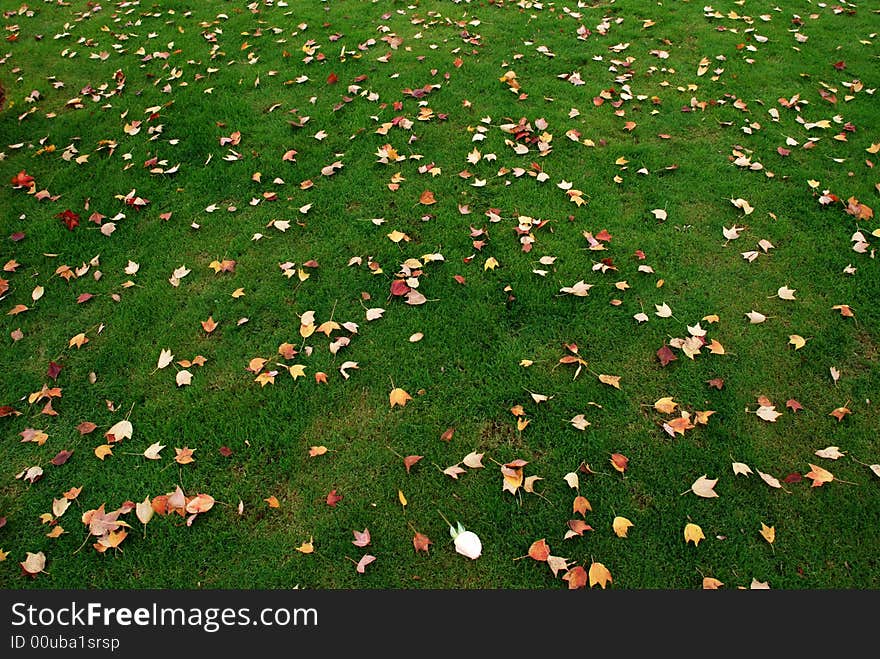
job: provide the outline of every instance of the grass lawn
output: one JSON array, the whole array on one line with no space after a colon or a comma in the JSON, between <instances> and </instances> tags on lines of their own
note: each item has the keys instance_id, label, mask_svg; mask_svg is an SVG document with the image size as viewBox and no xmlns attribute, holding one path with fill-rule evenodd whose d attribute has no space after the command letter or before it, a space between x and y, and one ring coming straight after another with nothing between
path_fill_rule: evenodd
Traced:
<instances>
[{"instance_id":1,"label":"grass lawn","mask_svg":"<svg viewBox=\"0 0 880 659\"><path fill-rule=\"evenodd\" d=\"M880 129L880 13L867 2L574 2L140 1L96 3L31 1L4 12L0 75L8 99L0 115L0 558L0 586L7 588L484 589L697 589L701 588L860 589L880 586L880 448L875 397L880 396L880 273L877 262ZM445 519L479 535L483 553L474 561L457 552Z\"/></svg>"}]
</instances>

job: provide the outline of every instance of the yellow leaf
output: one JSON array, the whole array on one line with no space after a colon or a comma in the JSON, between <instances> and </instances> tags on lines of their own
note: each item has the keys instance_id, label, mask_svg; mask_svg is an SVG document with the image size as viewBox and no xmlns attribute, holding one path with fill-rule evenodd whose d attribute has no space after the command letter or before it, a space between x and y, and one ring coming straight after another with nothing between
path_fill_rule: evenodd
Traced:
<instances>
[{"instance_id":1,"label":"yellow leaf","mask_svg":"<svg viewBox=\"0 0 880 659\"><path fill-rule=\"evenodd\" d=\"M493 270L499 266L499 262L493 257L489 257L484 264L484 271L489 269Z\"/></svg>"},{"instance_id":2,"label":"yellow leaf","mask_svg":"<svg viewBox=\"0 0 880 659\"><path fill-rule=\"evenodd\" d=\"M314 446L310 447L309 452L309 457L315 457L326 454L328 450L326 446L320 445L318 446Z\"/></svg>"},{"instance_id":3,"label":"yellow leaf","mask_svg":"<svg viewBox=\"0 0 880 659\"><path fill-rule=\"evenodd\" d=\"M263 388L267 384L274 384L274 377L276 373L275 371L270 371L261 373L255 378L255 382L259 382Z\"/></svg>"},{"instance_id":4,"label":"yellow leaf","mask_svg":"<svg viewBox=\"0 0 880 659\"><path fill-rule=\"evenodd\" d=\"M684 536L686 543L692 541L697 546L701 540L705 539L702 529L697 524L689 523L684 527Z\"/></svg>"},{"instance_id":5,"label":"yellow leaf","mask_svg":"<svg viewBox=\"0 0 880 659\"><path fill-rule=\"evenodd\" d=\"M530 421L523 417L519 417L521 418L517 418L517 430L521 432L523 430L529 425Z\"/></svg>"},{"instance_id":6,"label":"yellow leaf","mask_svg":"<svg viewBox=\"0 0 880 659\"><path fill-rule=\"evenodd\" d=\"M398 499L402 506L404 507L406 506L408 502L402 490L398 490Z\"/></svg>"},{"instance_id":7,"label":"yellow leaf","mask_svg":"<svg viewBox=\"0 0 880 659\"><path fill-rule=\"evenodd\" d=\"M701 319L704 320L710 323L716 323L720 320L718 315L714 314L710 314L710 315L705 316Z\"/></svg>"},{"instance_id":8,"label":"yellow leaf","mask_svg":"<svg viewBox=\"0 0 880 659\"><path fill-rule=\"evenodd\" d=\"M822 486L824 483L833 481L834 477L830 472L818 466L808 463L811 468L811 471L803 475L807 478L810 478L813 482L812 487Z\"/></svg>"},{"instance_id":9,"label":"yellow leaf","mask_svg":"<svg viewBox=\"0 0 880 659\"><path fill-rule=\"evenodd\" d=\"M797 350L801 348L806 344L806 340L802 336L795 334L789 336L789 344L794 346L794 349Z\"/></svg>"},{"instance_id":10,"label":"yellow leaf","mask_svg":"<svg viewBox=\"0 0 880 659\"><path fill-rule=\"evenodd\" d=\"M245 295L245 291L244 288L237 288L236 290L231 293L231 296L236 299L241 297Z\"/></svg>"},{"instance_id":11,"label":"yellow leaf","mask_svg":"<svg viewBox=\"0 0 880 659\"><path fill-rule=\"evenodd\" d=\"M762 522L761 527L760 533L768 543L773 544L775 537L775 527L771 526L768 526Z\"/></svg>"},{"instance_id":12,"label":"yellow leaf","mask_svg":"<svg viewBox=\"0 0 880 659\"><path fill-rule=\"evenodd\" d=\"M654 407L657 411L666 414L672 414L678 405L673 399L672 397L664 397L654 402Z\"/></svg>"},{"instance_id":13,"label":"yellow leaf","mask_svg":"<svg viewBox=\"0 0 880 659\"><path fill-rule=\"evenodd\" d=\"M307 338L311 336L315 332L316 328L314 324L302 324L299 329L299 332L302 338Z\"/></svg>"},{"instance_id":14,"label":"yellow leaf","mask_svg":"<svg viewBox=\"0 0 880 659\"><path fill-rule=\"evenodd\" d=\"M296 379L299 377L304 377L305 365L296 364L289 367L289 371L292 377Z\"/></svg>"},{"instance_id":15,"label":"yellow leaf","mask_svg":"<svg viewBox=\"0 0 880 659\"><path fill-rule=\"evenodd\" d=\"M78 350L82 345L83 345L89 341L89 340L84 333L79 333L70 339L68 347L76 346Z\"/></svg>"},{"instance_id":16,"label":"yellow leaf","mask_svg":"<svg viewBox=\"0 0 880 659\"><path fill-rule=\"evenodd\" d=\"M613 521L612 526L617 536L623 538L627 537L628 529L633 526L633 523L627 518L620 516L616 516Z\"/></svg>"},{"instance_id":17,"label":"yellow leaf","mask_svg":"<svg viewBox=\"0 0 880 659\"><path fill-rule=\"evenodd\" d=\"M397 230L395 230L386 235L390 240L395 243L399 243L403 240L404 241L409 241L410 239L408 235Z\"/></svg>"},{"instance_id":18,"label":"yellow leaf","mask_svg":"<svg viewBox=\"0 0 880 659\"><path fill-rule=\"evenodd\" d=\"M310 554L314 552L313 539L311 536L309 542L305 542L295 549L304 554Z\"/></svg>"},{"instance_id":19,"label":"yellow leaf","mask_svg":"<svg viewBox=\"0 0 880 659\"><path fill-rule=\"evenodd\" d=\"M590 567L588 575L589 577L589 584L591 588L598 583L602 589L605 589L607 583L613 581L610 571L602 564L597 562L593 562Z\"/></svg>"},{"instance_id":20,"label":"yellow leaf","mask_svg":"<svg viewBox=\"0 0 880 659\"><path fill-rule=\"evenodd\" d=\"M718 479L709 479L705 474L700 477L692 484L691 489L698 496L705 498L714 498L719 496L714 490L714 488L717 483Z\"/></svg>"},{"instance_id":21,"label":"yellow leaf","mask_svg":"<svg viewBox=\"0 0 880 659\"><path fill-rule=\"evenodd\" d=\"M2 562L6 560L10 552L6 552L1 549L3 548L0 548L0 562Z\"/></svg>"},{"instance_id":22,"label":"yellow leaf","mask_svg":"<svg viewBox=\"0 0 880 659\"><path fill-rule=\"evenodd\" d=\"M396 404L402 407L413 398L404 390L400 388L394 388L389 395L390 406L393 408Z\"/></svg>"},{"instance_id":23,"label":"yellow leaf","mask_svg":"<svg viewBox=\"0 0 880 659\"><path fill-rule=\"evenodd\" d=\"M703 589L710 589L714 590L719 588L724 585L724 584L717 579L710 577L704 577L702 585Z\"/></svg>"},{"instance_id":24,"label":"yellow leaf","mask_svg":"<svg viewBox=\"0 0 880 659\"><path fill-rule=\"evenodd\" d=\"M96 456L103 461L107 455L112 455L112 447L108 444L104 444L95 448L94 452Z\"/></svg>"},{"instance_id":25,"label":"yellow leaf","mask_svg":"<svg viewBox=\"0 0 880 659\"><path fill-rule=\"evenodd\" d=\"M600 374L598 377L599 381L603 383L611 386L619 390L620 388L619 382L621 376L614 376L610 375Z\"/></svg>"}]
</instances>

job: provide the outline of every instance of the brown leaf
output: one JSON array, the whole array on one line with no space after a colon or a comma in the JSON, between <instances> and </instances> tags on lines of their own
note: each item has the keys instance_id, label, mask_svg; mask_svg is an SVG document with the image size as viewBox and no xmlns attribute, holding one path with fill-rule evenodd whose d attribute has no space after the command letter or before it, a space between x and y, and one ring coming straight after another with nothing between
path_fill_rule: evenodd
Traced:
<instances>
[{"instance_id":1,"label":"brown leaf","mask_svg":"<svg viewBox=\"0 0 880 659\"><path fill-rule=\"evenodd\" d=\"M453 436L455 431L455 427L448 427L440 436L441 441L447 442L451 440Z\"/></svg>"},{"instance_id":2,"label":"brown leaf","mask_svg":"<svg viewBox=\"0 0 880 659\"><path fill-rule=\"evenodd\" d=\"M621 454L617 453L613 453L610 458L610 461L612 465L617 471L621 473L625 472L628 467L629 459L625 456Z\"/></svg>"},{"instance_id":3,"label":"brown leaf","mask_svg":"<svg viewBox=\"0 0 880 659\"><path fill-rule=\"evenodd\" d=\"M72 455L73 451L61 450L51 461L52 465L59 466L65 464Z\"/></svg>"},{"instance_id":4,"label":"brown leaf","mask_svg":"<svg viewBox=\"0 0 880 659\"><path fill-rule=\"evenodd\" d=\"M715 387L718 391L722 389L724 385L724 380L721 378L714 378L705 382L711 387Z\"/></svg>"},{"instance_id":5,"label":"brown leaf","mask_svg":"<svg viewBox=\"0 0 880 659\"><path fill-rule=\"evenodd\" d=\"M175 448L176 455L174 459L177 463L182 465L189 464L194 462L193 453L195 449L191 449L187 447L182 448L184 449Z\"/></svg>"},{"instance_id":6,"label":"brown leaf","mask_svg":"<svg viewBox=\"0 0 880 659\"><path fill-rule=\"evenodd\" d=\"M90 433L94 431L97 427L94 423L87 421L83 421L76 427L82 436Z\"/></svg>"},{"instance_id":7,"label":"brown leaf","mask_svg":"<svg viewBox=\"0 0 880 659\"><path fill-rule=\"evenodd\" d=\"M671 362L677 360L677 358L671 349L666 343L656 353L661 363L662 368L666 366Z\"/></svg>"}]
</instances>

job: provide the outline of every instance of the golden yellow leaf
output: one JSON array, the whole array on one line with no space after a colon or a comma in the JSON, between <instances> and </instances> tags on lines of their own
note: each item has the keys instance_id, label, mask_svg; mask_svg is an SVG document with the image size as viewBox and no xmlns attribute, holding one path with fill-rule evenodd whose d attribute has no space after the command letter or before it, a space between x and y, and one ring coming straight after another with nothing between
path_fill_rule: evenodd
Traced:
<instances>
[{"instance_id":1,"label":"golden yellow leaf","mask_svg":"<svg viewBox=\"0 0 880 659\"><path fill-rule=\"evenodd\" d=\"M689 523L684 527L684 536L686 543L692 541L697 547L701 540L705 539L702 529L697 524Z\"/></svg>"},{"instance_id":2,"label":"golden yellow leaf","mask_svg":"<svg viewBox=\"0 0 880 659\"><path fill-rule=\"evenodd\" d=\"M402 407L413 398L404 390L400 388L394 388L389 395L390 406L393 408L396 404Z\"/></svg>"},{"instance_id":3,"label":"golden yellow leaf","mask_svg":"<svg viewBox=\"0 0 880 659\"><path fill-rule=\"evenodd\" d=\"M266 501L269 507L274 508L279 508L280 506L279 500L273 495L263 500Z\"/></svg>"},{"instance_id":4,"label":"golden yellow leaf","mask_svg":"<svg viewBox=\"0 0 880 659\"><path fill-rule=\"evenodd\" d=\"M402 241L410 241L410 237L406 234L397 230L395 230L386 235L390 240L395 243L399 243Z\"/></svg>"},{"instance_id":5,"label":"golden yellow leaf","mask_svg":"<svg viewBox=\"0 0 880 659\"><path fill-rule=\"evenodd\" d=\"M718 589L724 585L722 582L717 579L710 577L704 577L702 585L703 589Z\"/></svg>"},{"instance_id":6,"label":"golden yellow leaf","mask_svg":"<svg viewBox=\"0 0 880 659\"><path fill-rule=\"evenodd\" d=\"M289 371L294 380L300 377L304 377L305 373L305 365L296 364L289 367Z\"/></svg>"},{"instance_id":7,"label":"golden yellow leaf","mask_svg":"<svg viewBox=\"0 0 880 659\"><path fill-rule=\"evenodd\" d=\"M1 547L0 550L0 562L2 562L6 560L10 552L3 551Z\"/></svg>"},{"instance_id":8,"label":"golden yellow leaf","mask_svg":"<svg viewBox=\"0 0 880 659\"><path fill-rule=\"evenodd\" d=\"M613 581L610 571L601 563L593 562L590 567L588 574L589 578L589 584L591 588L597 584L603 589L605 589L607 583Z\"/></svg>"},{"instance_id":9,"label":"golden yellow leaf","mask_svg":"<svg viewBox=\"0 0 880 659\"><path fill-rule=\"evenodd\" d=\"M274 384L274 376L278 373L275 371L269 371L261 373L255 378L255 382L259 382L263 388L267 384Z\"/></svg>"},{"instance_id":10,"label":"golden yellow leaf","mask_svg":"<svg viewBox=\"0 0 880 659\"><path fill-rule=\"evenodd\" d=\"M499 262L493 257L489 257L484 264L484 270L493 270L499 266Z\"/></svg>"},{"instance_id":11,"label":"golden yellow leaf","mask_svg":"<svg viewBox=\"0 0 880 659\"><path fill-rule=\"evenodd\" d=\"M245 295L245 292L244 288L238 288L230 294L232 295L231 296L236 299L237 299Z\"/></svg>"},{"instance_id":12,"label":"golden yellow leaf","mask_svg":"<svg viewBox=\"0 0 880 659\"><path fill-rule=\"evenodd\" d=\"M771 526L768 526L762 522L761 527L760 533L768 543L773 544L775 537L775 527Z\"/></svg>"},{"instance_id":13,"label":"golden yellow leaf","mask_svg":"<svg viewBox=\"0 0 880 659\"><path fill-rule=\"evenodd\" d=\"M56 525L50 532L46 534L46 537L53 538L57 538L65 532L61 525Z\"/></svg>"},{"instance_id":14,"label":"golden yellow leaf","mask_svg":"<svg viewBox=\"0 0 880 659\"><path fill-rule=\"evenodd\" d=\"M326 454L328 450L326 446L320 445L318 446L311 446L309 449L309 457L315 457Z\"/></svg>"},{"instance_id":15,"label":"golden yellow leaf","mask_svg":"<svg viewBox=\"0 0 880 659\"><path fill-rule=\"evenodd\" d=\"M673 399L672 397L664 397L654 402L654 407L657 411L666 414L672 414L678 405Z\"/></svg>"},{"instance_id":16,"label":"golden yellow leaf","mask_svg":"<svg viewBox=\"0 0 880 659\"><path fill-rule=\"evenodd\" d=\"M618 537L625 538L627 537L628 529L635 525L628 519L621 516L616 516L613 521L612 526L614 531Z\"/></svg>"},{"instance_id":17,"label":"golden yellow leaf","mask_svg":"<svg viewBox=\"0 0 880 659\"><path fill-rule=\"evenodd\" d=\"M96 456L103 461L105 457L112 454L112 447L108 444L104 444L95 448L94 452Z\"/></svg>"},{"instance_id":18,"label":"golden yellow leaf","mask_svg":"<svg viewBox=\"0 0 880 659\"><path fill-rule=\"evenodd\" d=\"M402 490L398 490L398 499L400 503L405 508L408 502Z\"/></svg>"},{"instance_id":19,"label":"golden yellow leaf","mask_svg":"<svg viewBox=\"0 0 880 659\"><path fill-rule=\"evenodd\" d=\"M89 341L89 340L84 333L79 333L70 339L69 342L68 347L72 347L76 346L78 350L83 345Z\"/></svg>"},{"instance_id":20,"label":"golden yellow leaf","mask_svg":"<svg viewBox=\"0 0 880 659\"><path fill-rule=\"evenodd\" d=\"M795 334L789 336L789 344L794 346L795 350L801 349L806 344L806 340L802 336Z\"/></svg>"},{"instance_id":21,"label":"golden yellow leaf","mask_svg":"<svg viewBox=\"0 0 880 659\"><path fill-rule=\"evenodd\" d=\"M310 540L301 544L296 550L304 554L310 554L314 552L313 538L310 537Z\"/></svg>"}]
</instances>

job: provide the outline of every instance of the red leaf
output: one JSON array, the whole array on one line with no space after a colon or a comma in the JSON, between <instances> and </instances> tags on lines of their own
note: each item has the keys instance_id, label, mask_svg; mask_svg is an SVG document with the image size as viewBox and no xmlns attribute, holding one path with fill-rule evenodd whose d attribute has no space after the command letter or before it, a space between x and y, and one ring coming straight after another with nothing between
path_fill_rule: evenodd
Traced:
<instances>
[{"instance_id":1,"label":"red leaf","mask_svg":"<svg viewBox=\"0 0 880 659\"><path fill-rule=\"evenodd\" d=\"M59 374L63 367L59 364L51 360L47 370L47 376L53 380L57 380Z\"/></svg>"},{"instance_id":2,"label":"red leaf","mask_svg":"<svg viewBox=\"0 0 880 659\"><path fill-rule=\"evenodd\" d=\"M794 472L787 475L783 480L786 483L800 483L803 479L802 475L796 472Z\"/></svg>"},{"instance_id":3,"label":"red leaf","mask_svg":"<svg viewBox=\"0 0 880 659\"><path fill-rule=\"evenodd\" d=\"M606 242L610 242L612 240L612 236L606 229L603 229L593 237L597 240Z\"/></svg>"},{"instance_id":4,"label":"red leaf","mask_svg":"<svg viewBox=\"0 0 880 659\"><path fill-rule=\"evenodd\" d=\"M629 461L627 457L621 454L617 453L613 453L611 456L610 461L613 467L618 471L622 473L627 469Z\"/></svg>"},{"instance_id":5,"label":"red leaf","mask_svg":"<svg viewBox=\"0 0 880 659\"><path fill-rule=\"evenodd\" d=\"M776 148L779 155L785 157L790 155L790 150L780 146L780 147Z\"/></svg>"},{"instance_id":6,"label":"red leaf","mask_svg":"<svg viewBox=\"0 0 880 659\"><path fill-rule=\"evenodd\" d=\"M441 441L447 442L451 440L455 431L455 427L449 427L442 433L440 437Z\"/></svg>"},{"instance_id":7,"label":"red leaf","mask_svg":"<svg viewBox=\"0 0 880 659\"><path fill-rule=\"evenodd\" d=\"M786 407L790 408L794 412L804 409L800 403L795 399L792 398L786 401Z\"/></svg>"},{"instance_id":8,"label":"red leaf","mask_svg":"<svg viewBox=\"0 0 880 659\"><path fill-rule=\"evenodd\" d=\"M338 494L335 488L326 496L326 502L328 506L336 507L336 504L344 498L343 495Z\"/></svg>"},{"instance_id":9,"label":"red leaf","mask_svg":"<svg viewBox=\"0 0 880 659\"><path fill-rule=\"evenodd\" d=\"M232 450L225 446L221 446L219 449L219 453L224 457L229 457L233 454Z\"/></svg>"},{"instance_id":10,"label":"red leaf","mask_svg":"<svg viewBox=\"0 0 880 659\"><path fill-rule=\"evenodd\" d=\"M410 455L403 459L404 463L407 473L410 473L410 468L421 460L425 456L415 455Z\"/></svg>"},{"instance_id":11,"label":"red leaf","mask_svg":"<svg viewBox=\"0 0 880 659\"><path fill-rule=\"evenodd\" d=\"M453 278L460 284L464 285L466 282L465 278L463 276L456 274Z\"/></svg>"},{"instance_id":12,"label":"red leaf","mask_svg":"<svg viewBox=\"0 0 880 659\"><path fill-rule=\"evenodd\" d=\"M833 67L837 70L843 70L847 67L845 61L838 61L833 64Z\"/></svg>"},{"instance_id":13,"label":"red leaf","mask_svg":"<svg viewBox=\"0 0 880 659\"><path fill-rule=\"evenodd\" d=\"M0 418L13 415L17 415L19 414L13 407L6 405L0 407Z\"/></svg>"},{"instance_id":14,"label":"red leaf","mask_svg":"<svg viewBox=\"0 0 880 659\"><path fill-rule=\"evenodd\" d=\"M402 296L407 294L411 290L409 286L403 280L397 279L391 283L390 291L391 295L396 296Z\"/></svg>"},{"instance_id":15,"label":"red leaf","mask_svg":"<svg viewBox=\"0 0 880 659\"><path fill-rule=\"evenodd\" d=\"M30 187L34 180L34 178L26 173L23 169L19 173L13 176L11 180L13 187L17 188L26 187Z\"/></svg>"},{"instance_id":16,"label":"red leaf","mask_svg":"<svg viewBox=\"0 0 880 659\"><path fill-rule=\"evenodd\" d=\"M662 368L666 366L671 362L677 360L677 358L671 349L666 343L656 353L661 363Z\"/></svg>"},{"instance_id":17,"label":"red leaf","mask_svg":"<svg viewBox=\"0 0 880 659\"><path fill-rule=\"evenodd\" d=\"M24 239L25 237L25 233L21 232L14 232L8 237L14 242L18 242Z\"/></svg>"},{"instance_id":18,"label":"red leaf","mask_svg":"<svg viewBox=\"0 0 880 659\"><path fill-rule=\"evenodd\" d=\"M61 213L56 214L55 217L62 220L68 230L72 230L79 225L80 216L67 208L66 210Z\"/></svg>"},{"instance_id":19,"label":"red leaf","mask_svg":"<svg viewBox=\"0 0 880 659\"><path fill-rule=\"evenodd\" d=\"M95 424L89 421L84 421L77 426L77 430L79 431L81 435L85 435L90 433L94 431L97 427Z\"/></svg>"},{"instance_id":20,"label":"red leaf","mask_svg":"<svg viewBox=\"0 0 880 659\"><path fill-rule=\"evenodd\" d=\"M87 293L81 293L77 298L77 303L80 304L86 302L94 297L93 294Z\"/></svg>"},{"instance_id":21,"label":"red leaf","mask_svg":"<svg viewBox=\"0 0 880 659\"><path fill-rule=\"evenodd\" d=\"M326 79L326 83L329 85L334 84L338 82L338 76L334 73L330 73Z\"/></svg>"},{"instance_id":22,"label":"red leaf","mask_svg":"<svg viewBox=\"0 0 880 659\"><path fill-rule=\"evenodd\" d=\"M67 461L72 455L73 451L61 450L51 461L51 463L56 466L60 466L67 462Z\"/></svg>"},{"instance_id":23,"label":"red leaf","mask_svg":"<svg viewBox=\"0 0 880 659\"><path fill-rule=\"evenodd\" d=\"M723 389L724 381L722 378L715 378L705 382L711 387L713 387L719 390Z\"/></svg>"}]
</instances>

